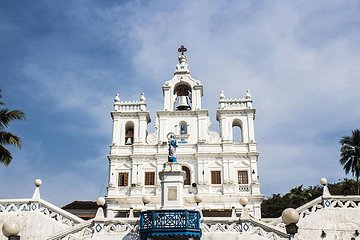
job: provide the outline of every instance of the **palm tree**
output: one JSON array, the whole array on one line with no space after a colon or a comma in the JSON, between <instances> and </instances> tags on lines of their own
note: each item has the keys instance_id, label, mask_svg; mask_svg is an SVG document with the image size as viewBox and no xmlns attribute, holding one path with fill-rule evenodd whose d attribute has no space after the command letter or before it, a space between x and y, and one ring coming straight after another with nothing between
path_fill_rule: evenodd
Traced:
<instances>
[{"instance_id":1,"label":"palm tree","mask_svg":"<svg viewBox=\"0 0 360 240\"><path fill-rule=\"evenodd\" d=\"M294 188L290 190L289 195L289 203L296 208L306 203L312 199L312 195L310 189L303 189L303 185L299 185L301 186L294 187Z\"/></svg>"},{"instance_id":2,"label":"palm tree","mask_svg":"<svg viewBox=\"0 0 360 240\"><path fill-rule=\"evenodd\" d=\"M352 175L356 177L357 185L357 194L359 195L359 188L360 166L360 130L358 129L352 131L352 135L350 136L344 136L340 139L341 149L340 148L341 155L340 162L343 166L343 168L346 174L350 173L351 171Z\"/></svg>"},{"instance_id":3,"label":"palm tree","mask_svg":"<svg viewBox=\"0 0 360 240\"><path fill-rule=\"evenodd\" d=\"M5 145L12 145L20 149L21 147L21 139L17 136L11 133L6 131L6 129L12 121L17 120L25 120L25 115L22 111L18 110L8 110L7 108L3 108L1 106L0 112L0 163L5 164L3 165L8 166L12 160L12 156L9 150L5 148ZM0 106L6 105L2 101L1 90L0 91Z\"/></svg>"}]
</instances>

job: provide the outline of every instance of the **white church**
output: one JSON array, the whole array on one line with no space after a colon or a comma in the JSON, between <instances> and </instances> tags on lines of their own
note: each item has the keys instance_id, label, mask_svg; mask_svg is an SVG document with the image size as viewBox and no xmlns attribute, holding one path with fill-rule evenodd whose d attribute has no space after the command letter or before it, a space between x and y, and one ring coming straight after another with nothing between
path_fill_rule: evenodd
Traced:
<instances>
[{"instance_id":1,"label":"white church","mask_svg":"<svg viewBox=\"0 0 360 240\"><path fill-rule=\"evenodd\" d=\"M220 92L216 116L219 126L219 132L212 131L208 110L202 108L202 97L205 91L202 82L191 77L186 54L186 48L182 46L178 49L180 53L173 77L162 85L164 107L156 113L155 132L148 132L148 127L151 120L144 93L140 95L139 101L123 101L117 93L114 102L114 107L111 115L113 122L113 131L109 157L109 181L106 196L97 199L94 213L80 219L82 209L65 210L44 200L40 194L41 180L35 179L35 190L32 197L19 199L0 199L0 240L119 240L163 240L167 239L216 240L279 240L283 239L322 240L360 240L360 196L335 196L330 194L325 177L320 179L320 183L323 187L323 195L296 209L286 209L280 217L269 219L261 218L261 204L264 197L261 193L257 168L258 154L254 130L255 110L250 92L246 91L244 98L236 99L228 99Z\"/></svg>"},{"instance_id":2,"label":"white church","mask_svg":"<svg viewBox=\"0 0 360 240\"><path fill-rule=\"evenodd\" d=\"M107 209L115 214L127 211L131 207L135 210L141 210L143 205L141 200L143 195L151 196L152 200L150 207L156 209L160 203L160 180L158 174L161 170L168 157L168 134L174 134L177 140L177 159L185 173L184 190L184 200L185 206L194 206L194 194L199 194L203 196L202 207L214 213L233 208L241 208L238 199L243 196L249 199L250 214L258 219L262 217L260 207L263 197L260 192L257 167L258 155L254 130L255 109L252 104L252 98L248 90L244 98L234 99L226 99L223 92L220 93L216 116L221 132L210 131L211 124L208 110L203 108L202 99L204 88L201 81L195 79L191 76L185 53L186 49L182 46L179 50L180 54L173 77L162 85L163 101L163 109L158 111L155 120L155 133L148 133L147 127L150 122L150 114L147 110L146 98L142 93L139 101L123 101L117 94L114 100L114 109L111 113L113 121L113 138L109 157L110 169L108 192L106 199ZM234 131L240 136L236 139L234 135Z\"/></svg>"}]
</instances>

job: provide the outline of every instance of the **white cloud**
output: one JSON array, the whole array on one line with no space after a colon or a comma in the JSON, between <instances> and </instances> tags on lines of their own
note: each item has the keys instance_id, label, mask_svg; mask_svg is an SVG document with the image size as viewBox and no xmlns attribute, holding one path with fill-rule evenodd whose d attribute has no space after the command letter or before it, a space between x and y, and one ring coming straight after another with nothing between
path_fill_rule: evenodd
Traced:
<instances>
[{"instance_id":1,"label":"white cloud","mask_svg":"<svg viewBox=\"0 0 360 240\"><path fill-rule=\"evenodd\" d=\"M345 7L339 2L326 3L325 11L323 4L294 3L278 1L276 2L246 5L240 2L204 4L204 2L188 2L177 5L176 11L170 11L172 7L152 4L146 9L137 9L134 14L137 20L133 22L131 36L140 47L134 54L133 60L139 74L159 86L170 77L169 69L173 70L176 60L176 47L183 43L188 47L189 62L194 76L201 79L205 87L204 106L209 107L213 122L220 89L224 89L226 97L243 97L246 89L251 89L258 112L256 121L257 139L261 142L260 173L264 188L275 182L281 184L270 190L279 191L285 187L303 184L317 184L317 180L311 183L315 179L326 177L337 180L343 176L341 167L338 163L338 139L342 136L332 135L332 141L320 141L331 133L350 133L350 129L359 127L355 120L360 120L358 95L360 88L358 81L360 74L358 68L360 61L359 49L354 40L359 38L359 32L354 28L349 28L344 36L344 23L359 20L355 11L352 16L346 13L352 6ZM160 90L146 97L162 98ZM280 174L291 170L296 167L298 174ZM273 174L266 173L264 169L273 169ZM334 15L328 13L339 13Z\"/></svg>"},{"instance_id":2,"label":"white cloud","mask_svg":"<svg viewBox=\"0 0 360 240\"><path fill-rule=\"evenodd\" d=\"M260 154L259 171L263 193L285 192L289 187L302 184L317 184L319 177L327 177L335 181L343 176L341 167L338 163L338 139L352 129L359 128L360 117L359 84L360 49L358 43L360 39L358 5L357 1L297 2L282 1L262 2L230 1L221 2L197 1L175 1L127 2L120 5L98 5L95 1L86 7L81 4L72 6L72 10L66 14L62 28L55 27L55 33L27 40L28 54L21 59L25 64L23 68L24 82L17 82L21 90L30 92L24 99L51 112L54 116L43 114L58 128L72 136L83 136L84 141L95 141L106 136L108 140L95 150L95 156L79 154L84 158L73 164L59 165L69 172L59 172L57 178L45 172L48 184L57 186L52 190L44 188L44 192L58 197L56 190L66 191L71 199L82 198L75 186L84 185L84 196L92 196L102 178L101 174L88 181L87 177L96 167L107 169L106 154L105 150L111 140L111 121L110 114L114 94L118 92L123 100L137 100L141 91L145 92L149 109L154 119L156 110L162 109L162 84L172 77L178 55L177 48L183 44L187 47L190 67L193 77L202 80L204 88L203 106L209 110L215 128L215 114L220 90L224 90L227 98L244 97L247 89L251 90L257 112L255 127ZM11 168L15 174L7 174L13 181L17 172L26 176L9 187L2 187L6 192L15 191L24 192L22 186L41 171L28 164L20 165L16 162ZM46 144L36 149L34 140L34 150L23 149L24 156L18 155L20 159L31 158L46 164L46 158L52 155ZM61 120L64 115L74 119L70 122ZM70 182L78 182L73 187Z\"/></svg>"}]
</instances>

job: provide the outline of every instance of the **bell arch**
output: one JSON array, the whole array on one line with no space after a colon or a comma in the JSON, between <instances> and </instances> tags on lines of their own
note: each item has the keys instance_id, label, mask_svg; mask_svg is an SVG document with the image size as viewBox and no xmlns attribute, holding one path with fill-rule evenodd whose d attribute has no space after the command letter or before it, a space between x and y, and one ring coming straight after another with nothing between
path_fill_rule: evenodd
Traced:
<instances>
[{"instance_id":1,"label":"bell arch","mask_svg":"<svg viewBox=\"0 0 360 240\"><path fill-rule=\"evenodd\" d=\"M232 123L232 139L234 143L239 143L243 142L243 129L241 120L237 119L234 119Z\"/></svg>"},{"instance_id":2,"label":"bell arch","mask_svg":"<svg viewBox=\"0 0 360 240\"><path fill-rule=\"evenodd\" d=\"M180 110L182 110L191 109L192 101L192 91L191 87L188 83L182 82L180 82L174 86L174 90L173 93L175 96L175 101L174 105L175 109Z\"/></svg>"},{"instance_id":3,"label":"bell arch","mask_svg":"<svg viewBox=\"0 0 360 240\"><path fill-rule=\"evenodd\" d=\"M125 145L132 145L134 141L134 123L132 121L128 121L127 123L126 121L125 128Z\"/></svg>"}]
</instances>

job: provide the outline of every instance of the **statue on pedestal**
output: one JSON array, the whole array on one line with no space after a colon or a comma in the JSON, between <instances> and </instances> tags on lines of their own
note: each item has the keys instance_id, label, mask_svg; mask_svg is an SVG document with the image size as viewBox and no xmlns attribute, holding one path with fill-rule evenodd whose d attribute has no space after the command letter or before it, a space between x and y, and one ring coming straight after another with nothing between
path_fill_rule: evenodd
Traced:
<instances>
[{"instance_id":1,"label":"statue on pedestal","mask_svg":"<svg viewBox=\"0 0 360 240\"><path fill-rule=\"evenodd\" d=\"M175 135L174 133L170 133L167 135L168 139L169 147L168 162L177 162L176 155L176 148L178 147L177 145L177 141L175 137Z\"/></svg>"}]
</instances>

